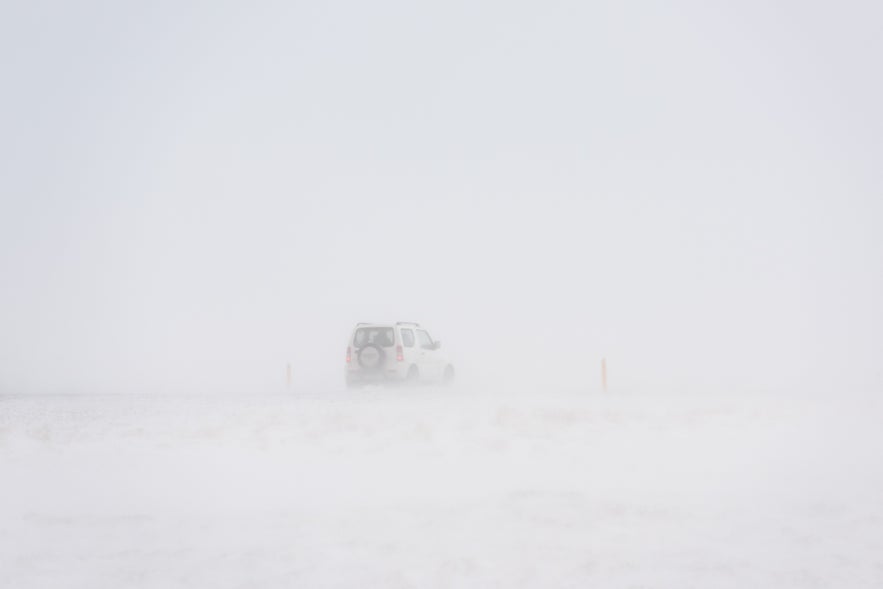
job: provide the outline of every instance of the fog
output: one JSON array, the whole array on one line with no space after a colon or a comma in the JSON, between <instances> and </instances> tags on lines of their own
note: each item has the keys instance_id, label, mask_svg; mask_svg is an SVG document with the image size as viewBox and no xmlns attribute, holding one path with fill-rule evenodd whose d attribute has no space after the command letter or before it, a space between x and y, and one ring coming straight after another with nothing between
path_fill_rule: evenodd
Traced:
<instances>
[{"instance_id":1,"label":"fog","mask_svg":"<svg viewBox=\"0 0 883 589\"><path fill-rule=\"evenodd\" d=\"M455 359L461 384L505 388L542 384L597 392L602 357L607 359L610 391L880 391L883 344L883 240L880 236L883 142L880 11L876 3L549 3L446 3L435 7L395 3L127 4L7 3L0 11L0 277L0 392L260 393L286 391L286 364L292 364L292 393L340 390L346 341L356 321L420 321Z\"/></svg>"},{"instance_id":2,"label":"fog","mask_svg":"<svg viewBox=\"0 0 883 589\"><path fill-rule=\"evenodd\" d=\"M0 2L0 569L15 589L122 587L674 587L883 587L883 400L883 174L882 5L870 2L353 2L35 2ZM454 387L344 387L354 324L420 321L457 368ZM355 360L374 359L361 376L410 378L409 354L435 353L418 330L372 347L386 332L371 328Z\"/></svg>"}]
</instances>

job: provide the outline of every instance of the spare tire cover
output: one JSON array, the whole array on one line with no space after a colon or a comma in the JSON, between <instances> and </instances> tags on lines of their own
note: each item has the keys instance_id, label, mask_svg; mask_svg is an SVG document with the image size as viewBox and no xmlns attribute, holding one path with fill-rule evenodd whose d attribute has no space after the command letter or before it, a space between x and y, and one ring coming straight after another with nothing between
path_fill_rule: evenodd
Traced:
<instances>
[{"instance_id":1,"label":"spare tire cover","mask_svg":"<svg viewBox=\"0 0 883 589\"><path fill-rule=\"evenodd\" d=\"M362 348L358 353L358 362L361 367L365 369L378 369L383 366L384 352L382 348L374 344L370 344Z\"/></svg>"}]
</instances>

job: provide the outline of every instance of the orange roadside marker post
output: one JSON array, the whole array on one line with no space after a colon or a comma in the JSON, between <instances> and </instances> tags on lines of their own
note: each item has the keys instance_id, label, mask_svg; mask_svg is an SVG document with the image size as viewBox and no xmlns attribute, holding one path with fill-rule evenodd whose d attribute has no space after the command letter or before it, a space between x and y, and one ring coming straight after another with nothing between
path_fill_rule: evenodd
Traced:
<instances>
[{"instance_id":1,"label":"orange roadside marker post","mask_svg":"<svg viewBox=\"0 0 883 589\"><path fill-rule=\"evenodd\" d=\"M601 363L601 381L602 391L606 393L607 391L607 381L606 362L606 358L602 358Z\"/></svg>"}]
</instances>

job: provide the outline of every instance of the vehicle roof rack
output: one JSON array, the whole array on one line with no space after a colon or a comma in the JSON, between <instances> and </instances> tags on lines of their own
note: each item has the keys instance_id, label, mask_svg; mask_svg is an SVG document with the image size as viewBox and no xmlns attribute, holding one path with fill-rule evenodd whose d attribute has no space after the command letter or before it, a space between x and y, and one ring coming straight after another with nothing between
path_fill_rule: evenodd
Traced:
<instances>
[{"instance_id":1,"label":"vehicle roof rack","mask_svg":"<svg viewBox=\"0 0 883 589\"><path fill-rule=\"evenodd\" d=\"M397 325L410 325L419 326L420 324L416 322L415 322L400 321L395 324Z\"/></svg>"}]
</instances>

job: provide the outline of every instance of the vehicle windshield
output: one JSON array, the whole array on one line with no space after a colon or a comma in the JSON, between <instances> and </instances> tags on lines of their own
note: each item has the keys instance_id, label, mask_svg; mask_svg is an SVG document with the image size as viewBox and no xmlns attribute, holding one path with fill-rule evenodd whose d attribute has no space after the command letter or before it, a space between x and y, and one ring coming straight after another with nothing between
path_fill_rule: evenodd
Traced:
<instances>
[{"instance_id":1,"label":"vehicle windshield","mask_svg":"<svg viewBox=\"0 0 883 589\"><path fill-rule=\"evenodd\" d=\"M369 345L375 345L383 347L389 347L393 346L395 342L393 327L361 327L356 330L353 341L354 347L359 348Z\"/></svg>"}]
</instances>

